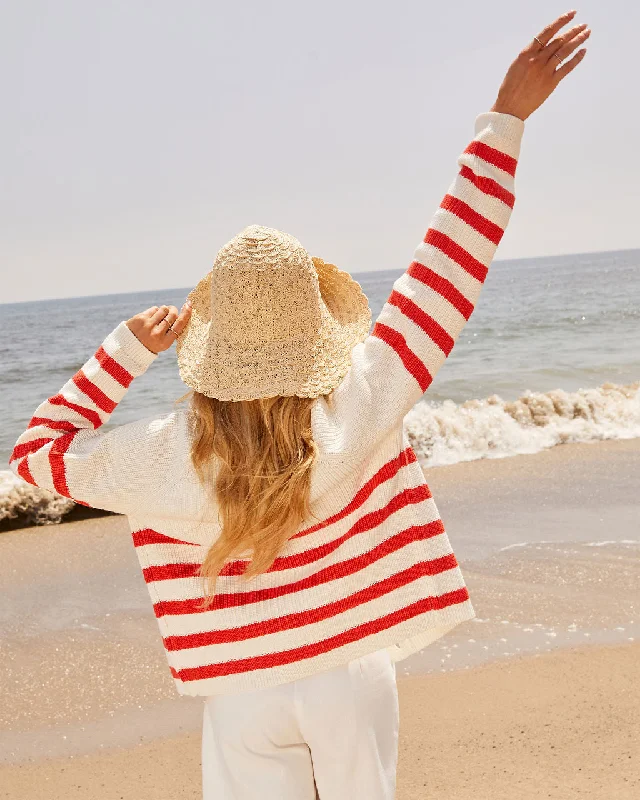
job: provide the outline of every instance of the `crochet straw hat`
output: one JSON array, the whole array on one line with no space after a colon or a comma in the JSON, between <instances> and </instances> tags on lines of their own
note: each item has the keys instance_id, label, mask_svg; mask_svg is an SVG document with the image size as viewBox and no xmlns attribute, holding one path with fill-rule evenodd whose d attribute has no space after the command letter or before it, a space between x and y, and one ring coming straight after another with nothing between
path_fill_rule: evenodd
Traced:
<instances>
[{"instance_id":1,"label":"crochet straw hat","mask_svg":"<svg viewBox=\"0 0 640 800\"><path fill-rule=\"evenodd\" d=\"M337 387L351 366L351 349L368 335L371 322L371 312L366 297L357 281L334 265L310 256L297 239L276 229L254 225L246 228L219 250L212 268L189 294L193 310L188 325L176 342L180 377L189 386L206 396L223 400L246 400L278 396L319 397Z\"/></svg>"}]
</instances>

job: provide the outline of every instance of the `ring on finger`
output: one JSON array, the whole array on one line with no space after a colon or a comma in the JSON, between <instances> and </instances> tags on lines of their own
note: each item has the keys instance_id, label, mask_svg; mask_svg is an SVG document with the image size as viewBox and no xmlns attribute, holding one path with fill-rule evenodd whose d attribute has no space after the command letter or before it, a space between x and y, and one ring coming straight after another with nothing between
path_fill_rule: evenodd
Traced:
<instances>
[{"instance_id":1,"label":"ring on finger","mask_svg":"<svg viewBox=\"0 0 640 800\"><path fill-rule=\"evenodd\" d=\"M172 326L177 320L177 318L171 321L169 320L168 316L161 320L161 322L167 322L169 326L165 332L165 333L169 333L170 332L177 336L181 335L173 329Z\"/></svg>"},{"instance_id":2,"label":"ring on finger","mask_svg":"<svg viewBox=\"0 0 640 800\"><path fill-rule=\"evenodd\" d=\"M168 316L168 315L162 319L158 324L165 323L167 323L169 327L168 329L170 330L172 325L177 320L170 320Z\"/></svg>"},{"instance_id":3,"label":"ring on finger","mask_svg":"<svg viewBox=\"0 0 640 800\"><path fill-rule=\"evenodd\" d=\"M542 50L545 46L537 36L534 36L534 40L540 44Z\"/></svg>"}]
</instances>

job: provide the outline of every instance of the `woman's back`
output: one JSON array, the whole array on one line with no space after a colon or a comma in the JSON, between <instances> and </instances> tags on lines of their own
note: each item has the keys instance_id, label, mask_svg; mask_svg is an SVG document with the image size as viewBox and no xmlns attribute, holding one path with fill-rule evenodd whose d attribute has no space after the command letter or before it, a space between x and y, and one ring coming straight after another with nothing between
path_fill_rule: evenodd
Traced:
<instances>
[{"instance_id":1,"label":"woman's back","mask_svg":"<svg viewBox=\"0 0 640 800\"><path fill-rule=\"evenodd\" d=\"M316 449L310 484L311 516L298 527L268 569L247 581L242 575L251 557L228 560L217 577L212 606L204 607L200 566L221 531L218 510L198 479L190 457L196 419L189 405L101 433L87 424L87 402L103 424L134 378L146 370L155 358L123 321L105 340L96 354L56 397L44 404L14 450L14 467L87 504L127 514L142 572L147 584L177 690L184 694L216 695L272 686L323 671L385 647L395 662L420 649L475 614L462 575L425 478L403 431L403 418L427 389L476 305L490 263L512 211L515 172L524 122L513 116L490 111L476 119L476 136L459 158L460 169L406 272L398 279L370 334L351 349L349 371L331 393L317 397L311 408L311 427ZM52 442L51 418L60 422L59 438Z\"/></svg>"}]
</instances>

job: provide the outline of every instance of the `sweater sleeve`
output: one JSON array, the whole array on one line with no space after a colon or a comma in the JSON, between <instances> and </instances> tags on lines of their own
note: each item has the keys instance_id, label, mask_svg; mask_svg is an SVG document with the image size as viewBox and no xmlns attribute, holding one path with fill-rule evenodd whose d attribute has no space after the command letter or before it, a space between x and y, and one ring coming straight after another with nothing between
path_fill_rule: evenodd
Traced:
<instances>
[{"instance_id":1,"label":"sweater sleeve","mask_svg":"<svg viewBox=\"0 0 640 800\"><path fill-rule=\"evenodd\" d=\"M509 221L514 204L514 181L524 122L515 116L487 111L476 118L475 137L458 158L459 170L435 214L406 271L394 283L390 294L368 337L353 349L351 368L334 394L337 411L351 426L351 435L371 442L402 424L403 418L428 389L438 371L451 352L456 340L476 305L492 259Z\"/></svg>"},{"instance_id":2,"label":"sweater sleeve","mask_svg":"<svg viewBox=\"0 0 640 800\"><path fill-rule=\"evenodd\" d=\"M123 490L118 465L111 452L111 439L114 432L101 430L127 391L133 379L145 372L158 355L144 347L123 320L104 340L93 355L64 385L58 393L47 399L38 406L25 431L20 435L10 456L9 465L13 472L29 483L72 499L77 503L126 514L122 498L127 497Z\"/></svg>"}]
</instances>

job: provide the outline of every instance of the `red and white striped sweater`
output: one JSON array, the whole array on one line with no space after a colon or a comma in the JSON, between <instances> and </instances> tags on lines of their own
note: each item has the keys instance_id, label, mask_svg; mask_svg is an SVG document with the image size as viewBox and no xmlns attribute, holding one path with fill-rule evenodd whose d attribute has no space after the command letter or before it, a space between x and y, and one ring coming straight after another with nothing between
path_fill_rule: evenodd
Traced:
<instances>
[{"instance_id":1,"label":"red and white striped sweater","mask_svg":"<svg viewBox=\"0 0 640 800\"><path fill-rule=\"evenodd\" d=\"M268 571L247 583L240 578L242 560L227 563L217 582L215 607L200 612L201 582L196 570L219 531L216 509L208 505L189 458L189 413L185 406L158 417L149 417L105 431L101 430L134 378L144 373L157 356L139 342L123 321L104 340L96 352L56 395L44 401L15 445L9 466L28 482L74 499L79 503L126 514L178 692L189 695L232 693L280 684L333 667L380 648L388 648L395 662L404 659L475 615L464 580L425 478L403 430L403 417L426 391L472 312L514 204L514 178L524 123L513 116L488 111L476 119L476 136L458 159L460 169L407 270L395 283L369 337L353 349L351 369L330 398L320 397L313 406L312 428L320 452L312 474L311 503L316 517L303 524Z\"/></svg>"}]
</instances>

